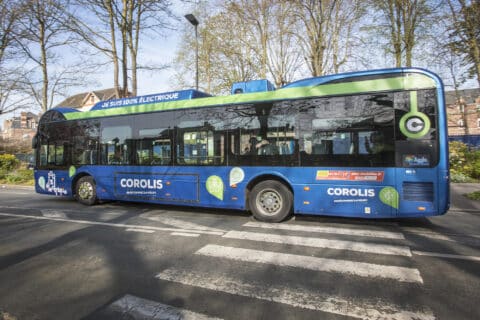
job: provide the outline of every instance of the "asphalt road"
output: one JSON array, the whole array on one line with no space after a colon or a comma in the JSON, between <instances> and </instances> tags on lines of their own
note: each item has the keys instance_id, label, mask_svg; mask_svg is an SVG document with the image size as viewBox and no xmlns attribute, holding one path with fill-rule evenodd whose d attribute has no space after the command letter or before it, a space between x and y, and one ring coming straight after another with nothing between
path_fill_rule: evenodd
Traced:
<instances>
[{"instance_id":1,"label":"asphalt road","mask_svg":"<svg viewBox=\"0 0 480 320\"><path fill-rule=\"evenodd\" d=\"M455 185L452 195L452 209L447 215L432 218L399 220L366 220L300 216L281 224L262 224L242 212L195 209L138 204L107 203L88 208L68 199L36 195L31 189L0 188L0 310L20 319L323 319L478 319L480 314L480 206L478 202L465 200L460 194L480 189L479 185Z\"/></svg>"}]
</instances>

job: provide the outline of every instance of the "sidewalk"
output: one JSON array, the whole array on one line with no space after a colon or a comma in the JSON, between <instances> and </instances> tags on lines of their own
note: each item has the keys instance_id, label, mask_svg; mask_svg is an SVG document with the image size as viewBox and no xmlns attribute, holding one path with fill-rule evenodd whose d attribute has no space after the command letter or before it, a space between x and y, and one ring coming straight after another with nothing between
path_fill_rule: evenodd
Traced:
<instances>
[{"instance_id":1,"label":"sidewalk","mask_svg":"<svg viewBox=\"0 0 480 320\"><path fill-rule=\"evenodd\" d=\"M450 199L451 203L450 210L467 211L478 211L480 214L480 200L471 200L463 195L469 193L476 191L480 191L480 183L450 183Z\"/></svg>"}]
</instances>

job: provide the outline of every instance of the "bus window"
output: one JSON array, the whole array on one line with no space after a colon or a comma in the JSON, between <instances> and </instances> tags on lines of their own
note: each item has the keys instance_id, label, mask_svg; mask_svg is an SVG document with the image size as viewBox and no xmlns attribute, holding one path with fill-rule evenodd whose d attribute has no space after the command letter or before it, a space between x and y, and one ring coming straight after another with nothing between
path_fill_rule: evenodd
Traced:
<instances>
[{"instance_id":1,"label":"bus window","mask_svg":"<svg viewBox=\"0 0 480 320\"><path fill-rule=\"evenodd\" d=\"M70 145L66 138L69 134L69 132L65 126L59 126L56 128L50 128L46 127L42 128L44 133L45 134L40 135L38 143L39 143L38 158L39 166L42 168L58 167L65 166L68 160L67 158L69 150L68 146Z\"/></svg>"},{"instance_id":2,"label":"bus window","mask_svg":"<svg viewBox=\"0 0 480 320\"><path fill-rule=\"evenodd\" d=\"M71 126L71 131L72 151L71 149L72 164L77 165L87 165L98 164L99 136L99 122L95 120L88 120L86 121L75 121Z\"/></svg>"},{"instance_id":3,"label":"bus window","mask_svg":"<svg viewBox=\"0 0 480 320\"><path fill-rule=\"evenodd\" d=\"M328 165L353 167L358 166L393 166L395 162L394 131L394 121L393 94L389 93L383 94L370 94L341 97L305 99L296 120L296 126L302 128L299 138L302 165Z\"/></svg>"},{"instance_id":4,"label":"bus window","mask_svg":"<svg viewBox=\"0 0 480 320\"><path fill-rule=\"evenodd\" d=\"M101 156L103 164L111 164L115 165L126 164L134 164L134 159L130 159L130 154L129 154L131 146L131 127L127 125L109 126L106 124L102 123L101 140L101 148L102 156Z\"/></svg>"},{"instance_id":5,"label":"bus window","mask_svg":"<svg viewBox=\"0 0 480 320\"><path fill-rule=\"evenodd\" d=\"M197 131L193 132L183 132L183 162L188 165L189 164L212 164L213 162L214 151L213 146L213 131Z\"/></svg>"},{"instance_id":6,"label":"bus window","mask_svg":"<svg viewBox=\"0 0 480 320\"><path fill-rule=\"evenodd\" d=\"M48 162L47 163L48 151L48 145L46 144L41 144L38 152L39 152L38 160L39 167L43 167L47 166Z\"/></svg>"},{"instance_id":7,"label":"bus window","mask_svg":"<svg viewBox=\"0 0 480 320\"><path fill-rule=\"evenodd\" d=\"M295 136L295 113L286 113L287 102L280 102L273 104L259 104L232 106L229 112L236 116L231 119L232 133L230 140L230 147L233 154L231 165L291 165L295 162L294 155L297 150L297 140Z\"/></svg>"},{"instance_id":8,"label":"bus window","mask_svg":"<svg viewBox=\"0 0 480 320\"><path fill-rule=\"evenodd\" d=\"M168 139L157 139L152 142L153 151L152 158L153 156L152 163L153 164L167 165L171 163L171 141Z\"/></svg>"},{"instance_id":9,"label":"bus window","mask_svg":"<svg viewBox=\"0 0 480 320\"><path fill-rule=\"evenodd\" d=\"M135 146L136 160L139 165L167 165L171 164L171 148L170 129L166 128L150 128L148 129L140 129L138 132L139 139L136 140Z\"/></svg>"},{"instance_id":10,"label":"bus window","mask_svg":"<svg viewBox=\"0 0 480 320\"><path fill-rule=\"evenodd\" d=\"M226 112L224 108L211 108L213 109L181 110L176 113L178 124L176 131L176 163L183 165L217 165L224 164L225 156L225 142L226 120L224 116Z\"/></svg>"},{"instance_id":11,"label":"bus window","mask_svg":"<svg viewBox=\"0 0 480 320\"><path fill-rule=\"evenodd\" d=\"M40 152L40 164L44 166L60 166L64 165L64 146L60 141L57 145L56 143L45 145L41 145Z\"/></svg>"}]
</instances>

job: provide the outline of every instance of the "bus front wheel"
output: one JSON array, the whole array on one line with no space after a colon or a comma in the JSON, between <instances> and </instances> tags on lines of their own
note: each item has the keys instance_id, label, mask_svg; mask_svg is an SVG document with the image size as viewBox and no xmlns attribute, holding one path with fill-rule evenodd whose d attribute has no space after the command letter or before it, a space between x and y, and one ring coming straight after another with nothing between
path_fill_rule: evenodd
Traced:
<instances>
[{"instance_id":1,"label":"bus front wheel","mask_svg":"<svg viewBox=\"0 0 480 320\"><path fill-rule=\"evenodd\" d=\"M79 179L76 184L76 197L77 201L85 205L91 205L95 204L97 200L96 191L96 185L94 179L90 176L84 176Z\"/></svg>"},{"instance_id":2,"label":"bus front wheel","mask_svg":"<svg viewBox=\"0 0 480 320\"><path fill-rule=\"evenodd\" d=\"M268 180L259 183L252 188L248 201L249 201L249 207L256 219L267 222L281 222L292 212L293 196L289 188L282 183L274 180Z\"/></svg>"}]
</instances>

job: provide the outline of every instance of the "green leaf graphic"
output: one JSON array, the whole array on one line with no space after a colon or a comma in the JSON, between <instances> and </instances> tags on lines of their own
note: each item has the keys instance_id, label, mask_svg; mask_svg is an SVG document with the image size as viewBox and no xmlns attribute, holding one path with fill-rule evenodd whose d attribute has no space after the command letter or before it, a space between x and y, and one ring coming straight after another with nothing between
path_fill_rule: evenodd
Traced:
<instances>
[{"instance_id":1,"label":"green leaf graphic","mask_svg":"<svg viewBox=\"0 0 480 320\"><path fill-rule=\"evenodd\" d=\"M211 176L207 179L206 183L206 187L208 192L215 197L223 201L224 185L223 181L222 180L219 176Z\"/></svg>"},{"instance_id":2,"label":"green leaf graphic","mask_svg":"<svg viewBox=\"0 0 480 320\"><path fill-rule=\"evenodd\" d=\"M229 176L229 182L230 186L237 184L243 181L245 176L243 169L239 168L240 167L236 167L231 169Z\"/></svg>"},{"instance_id":3,"label":"green leaf graphic","mask_svg":"<svg viewBox=\"0 0 480 320\"><path fill-rule=\"evenodd\" d=\"M70 178L74 176L76 172L76 168L73 166L72 165L69 169L69 176Z\"/></svg>"},{"instance_id":4,"label":"green leaf graphic","mask_svg":"<svg viewBox=\"0 0 480 320\"><path fill-rule=\"evenodd\" d=\"M39 185L41 189L45 190L46 184L45 178L42 176L40 177L39 177L38 181L38 185Z\"/></svg>"},{"instance_id":5,"label":"green leaf graphic","mask_svg":"<svg viewBox=\"0 0 480 320\"><path fill-rule=\"evenodd\" d=\"M392 187L385 187L380 191L379 196L380 200L385 204L394 208L398 209L399 205L399 195L396 189Z\"/></svg>"}]
</instances>

